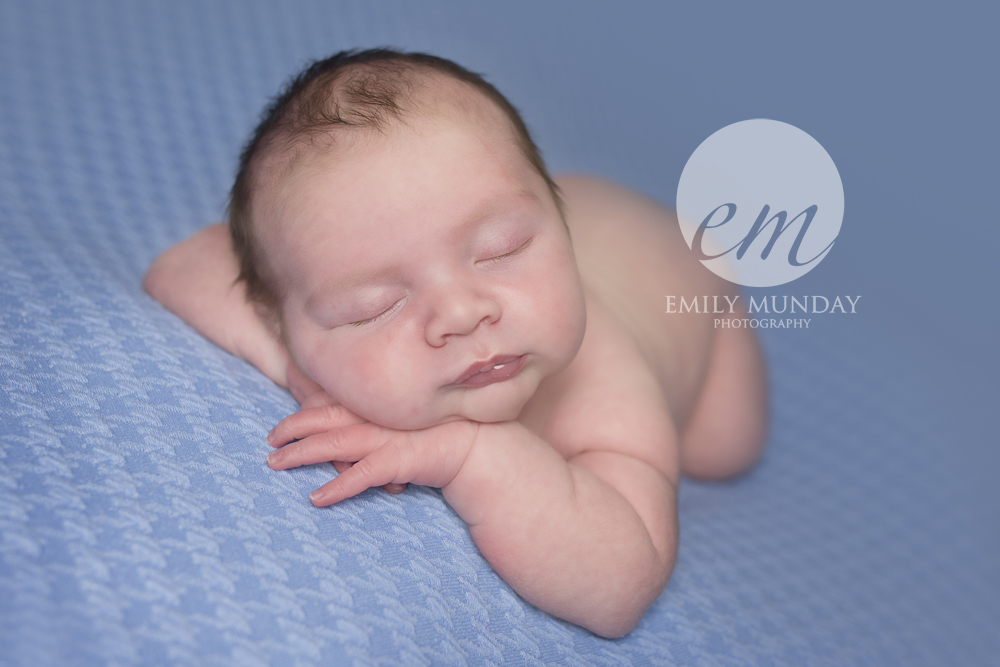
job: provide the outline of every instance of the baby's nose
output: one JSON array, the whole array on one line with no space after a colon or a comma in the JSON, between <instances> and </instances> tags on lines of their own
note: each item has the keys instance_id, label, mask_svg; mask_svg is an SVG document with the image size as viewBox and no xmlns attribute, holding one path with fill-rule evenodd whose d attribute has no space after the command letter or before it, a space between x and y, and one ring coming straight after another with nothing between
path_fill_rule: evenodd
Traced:
<instances>
[{"instance_id":1,"label":"baby's nose","mask_svg":"<svg viewBox=\"0 0 1000 667\"><path fill-rule=\"evenodd\" d=\"M491 324L499 320L501 313L499 305L495 299L469 284L459 282L435 293L431 313L426 332L428 342L435 347L443 346L450 336L471 334L481 323Z\"/></svg>"}]
</instances>

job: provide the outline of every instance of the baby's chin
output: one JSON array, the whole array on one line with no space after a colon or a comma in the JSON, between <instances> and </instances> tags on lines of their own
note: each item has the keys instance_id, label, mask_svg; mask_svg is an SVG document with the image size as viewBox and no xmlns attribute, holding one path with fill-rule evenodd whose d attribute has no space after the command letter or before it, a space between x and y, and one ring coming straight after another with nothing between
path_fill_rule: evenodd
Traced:
<instances>
[{"instance_id":1,"label":"baby's chin","mask_svg":"<svg viewBox=\"0 0 1000 667\"><path fill-rule=\"evenodd\" d=\"M455 411L435 409L401 411L388 406L384 410L364 411L353 410L355 413L373 423L399 430L416 430L428 428L452 421L467 420L488 423L511 421L516 420L524 406L524 402L518 401L481 401L468 404Z\"/></svg>"},{"instance_id":2,"label":"baby's chin","mask_svg":"<svg viewBox=\"0 0 1000 667\"><path fill-rule=\"evenodd\" d=\"M454 418L465 419L485 423L503 422L516 420L524 406L523 402L518 404L505 406L503 405L493 404L486 406L478 406L464 410L462 414Z\"/></svg>"}]
</instances>

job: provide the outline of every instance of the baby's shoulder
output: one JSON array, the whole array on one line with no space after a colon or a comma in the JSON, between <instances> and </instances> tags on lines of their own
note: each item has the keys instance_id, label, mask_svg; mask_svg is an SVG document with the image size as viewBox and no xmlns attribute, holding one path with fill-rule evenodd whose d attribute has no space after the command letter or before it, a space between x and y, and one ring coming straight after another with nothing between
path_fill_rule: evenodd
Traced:
<instances>
[{"instance_id":1,"label":"baby's shoulder","mask_svg":"<svg viewBox=\"0 0 1000 667\"><path fill-rule=\"evenodd\" d=\"M523 410L519 420L539 435L567 459L585 451L615 451L645 460L658 459L673 448L663 446L677 437L667 402L654 371L631 335L610 310L591 292L585 291L587 306L587 328L579 353L564 371L543 381L535 395Z\"/></svg>"},{"instance_id":2,"label":"baby's shoulder","mask_svg":"<svg viewBox=\"0 0 1000 667\"><path fill-rule=\"evenodd\" d=\"M690 313L681 318L667 313L667 296L691 298L695 296L735 294L734 287L711 273L694 257L683 238L673 211L652 199L628 188L595 177L574 175L558 177L557 181L564 195L567 221L582 282L612 314L614 319L627 331L658 379L676 424L685 424L694 406L706 373L714 339L711 315Z\"/></svg>"}]
</instances>

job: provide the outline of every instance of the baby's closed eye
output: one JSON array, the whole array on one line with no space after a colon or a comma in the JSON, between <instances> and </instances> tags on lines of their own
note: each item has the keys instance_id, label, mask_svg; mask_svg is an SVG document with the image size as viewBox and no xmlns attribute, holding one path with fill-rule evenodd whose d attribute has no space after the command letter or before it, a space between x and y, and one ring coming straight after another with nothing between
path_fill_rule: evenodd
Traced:
<instances>
[{"instance_id":1,"label":"baby's closed eye","mask_svg":"<svg viewBox=\"0 0 1000 667\"><path fill-rule=\"evenodd\" d=\"M361 326L375 322L395 312L406 300L406 292L396 287L382 285L375 287L368 287L352 289L345 292L321 292L309 300L306 306L306 313L314 323L323 329L335 329L345 325Z\"/></svg>"},{"instance_id":2,"label":"baby's closed eye","mask_svg":"<svg viewBox=\"0 0 1000 667\"><path fill-rule=\"evenodd\" d=\"M372 317L348 323L354 326L361 326L372 323L387 316L396 310L403 303L403 299L399 299L387 308Z\"/></svg>"},{"instance_id":3,"label":"baby's closed eye","mask_svg":"<svg viewBox=\"0 0 1000 667\"><path fill-rule=\"evenodd\" d=\"M533 239L533 236L513 250L493 257L478 261L477 264L493 264L522 253L531 243Z\"/></svg>"}]
</instances>

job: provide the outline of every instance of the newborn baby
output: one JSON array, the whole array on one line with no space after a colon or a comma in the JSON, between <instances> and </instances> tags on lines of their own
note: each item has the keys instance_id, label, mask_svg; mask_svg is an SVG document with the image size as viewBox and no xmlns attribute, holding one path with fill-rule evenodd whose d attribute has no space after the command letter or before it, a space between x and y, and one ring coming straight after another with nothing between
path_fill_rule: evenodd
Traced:
<instances>
[{"instance_id":1,"label":"newborn baby","mask_svg":"<svg viewBox=\"0 0 1000 667\"><path fill-rule=\"evenodd\" d=\"M213 225L156 259L144 283L153 296L222 347L250 361L299 400L304 409L282 421L268 437L274 470L334 460L341 473L310 496L316 506L330 505L377 485L398 492L406 482L440 487L487 560L521 596L544 610L610 638L629 633L664 588L673 567L678 541L677 486L680 473L715 480L743 472L759 457L765 429L766 397L761 351L749 330L713 329L709 314L666 314L665 295L735 294L732 288L694 261L670 212L632 192L590 177L551 179L517 112L490 84L453 63L432 56L377 50L338 54L304 71L272 105L243 154L231 201L229 229Z\"/></svg>"}]
</instances>

